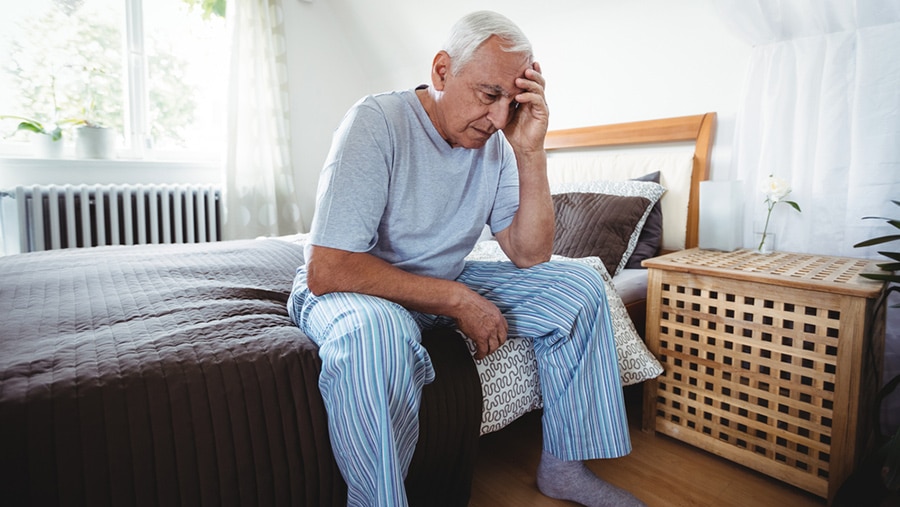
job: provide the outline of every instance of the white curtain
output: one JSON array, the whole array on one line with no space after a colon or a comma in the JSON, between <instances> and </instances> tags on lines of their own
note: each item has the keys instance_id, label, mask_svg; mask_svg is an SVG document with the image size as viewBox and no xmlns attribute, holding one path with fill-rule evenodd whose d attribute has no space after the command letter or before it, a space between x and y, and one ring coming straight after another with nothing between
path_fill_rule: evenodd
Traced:
<instances>
[{"instance_id":1,"label":"white curtain","mask_svg":"<svg viewBox=\"0 0 900 507\"><path fill-rule=\"evenodd\" d=\"M748 197L745 202L745 246L751 246L765 219L765 207L757 183L770 173L788 180L794 190L789 197L803 208L800 214L783 204L775 207L769 230L775 232L777 250L861 257L878 257L876 249L854 249L852 245L864 239L892 231L883 221L861 220L865 216L898 216L898 209L889 199L900 199L900 0L717 0L718 12L735 33L753 46L741 104L738 112L731 174L748 186Z\"/></svg>"},{"instance_id":2,"label":"white curtain","mask_svg":"<svg viewBox=\"0 0 900 507\"><path fill-rule=\"evenodd\" d=\"M859 257L881 258L876 247L856 250L852 245L867 238L895 233L896 229L879 220L862 220L866 216L900 217L900 209L889 200L900 200L900 0L715 0L720 15L733 32L753 46L742 102L737 115L731 174L748 185L744 209L745 246L754 246L754 232L765 219L765 207L757 183L769 173L787 179L794 189L789 198L801 206L802 214L785 205L776 206L769 231L775 231L777 250ZM886 380L900 372L900 312L892 308L888 313L884 376ZM886 428L900 425L900 396L895 393L882 413ZM896 252L897 242L886 246Z\"/></svg>"},{"instance_id":3,"label":"white curtain","mask_svg":"<svg viewBox=\"0 0 900 507\"><path fill-rule=\"evenodd\" d=\"M232 0L227 3L227 18L231 28L231 54L229 80L227 139L228 143L225 176L225 219L223 237L232 239L291 234L302 231L303 221L294 188L294 178L290 152L289 101L283 12L280 0Z\"/></svg>"}]
</instances>

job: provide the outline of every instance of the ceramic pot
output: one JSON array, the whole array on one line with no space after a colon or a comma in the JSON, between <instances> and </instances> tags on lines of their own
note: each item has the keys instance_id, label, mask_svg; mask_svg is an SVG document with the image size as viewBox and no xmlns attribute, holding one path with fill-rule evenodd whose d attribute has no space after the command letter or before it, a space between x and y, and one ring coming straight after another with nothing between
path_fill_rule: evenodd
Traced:
<instances>
[{"instance_id":1,"label":"ceramic pot","mask_svg":"<svg viewBox=\"0 0 900 507\"><path fill-rule=\"evenodd\" d=\"M113 133L111 129L105 127L81 126L76 129L76 157L86 159L107 159L112 158L113 150Z\"/></svg>"},{"instance_id":2,"label":"ceramic pot","mask_svg":"<svg viewBox=\"0 0 900 507\"><path fill-rule=\"evenodd\" d=\"M64 142L62 138L55 140L49 135L43 134L35 134L33 138L34 151L34 155L39 158L57 159L62 157L63 147Z\"/></svg>"}]
</instances>

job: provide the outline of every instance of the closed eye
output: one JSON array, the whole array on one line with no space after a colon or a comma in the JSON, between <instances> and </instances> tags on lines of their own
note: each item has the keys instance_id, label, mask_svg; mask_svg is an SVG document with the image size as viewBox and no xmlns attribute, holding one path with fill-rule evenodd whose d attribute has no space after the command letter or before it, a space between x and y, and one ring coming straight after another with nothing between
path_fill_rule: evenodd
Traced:
<instances>
[{"instance_id":1,"label":"closed eye","mask_svg":"<svg viewBox=\"0 0 900 507\"><path fill-rule=\"evenodd\" d=\"M500 97L500 95L491 93L483 92L481 92L481 96L482 100L485 104L490 104L496 102Z\"/></svg>"}]
</instances>

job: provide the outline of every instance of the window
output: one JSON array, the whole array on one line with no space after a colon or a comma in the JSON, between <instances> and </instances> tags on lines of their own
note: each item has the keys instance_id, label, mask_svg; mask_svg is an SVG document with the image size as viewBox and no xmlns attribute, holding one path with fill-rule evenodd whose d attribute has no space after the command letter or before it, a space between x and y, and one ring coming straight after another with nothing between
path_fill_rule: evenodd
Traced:
<instances>
[{"instance_id":1,"label":"window","mask_svg":"<svg viewBox=\"0 0 900 507\"><path fill-rule=\"evenodd\" d=\"M33 0L26 2L6 2L0 25L0 114L32 118L45 124L62 126L68 153L74 153L72 132L77 125L87 123L107 126L115 132L117 157L131 159L176 159L210 160L221 158L224 135L228 48L224 15L224 0ZM0 154L17 155L29 153L30 132L15 132L19 120L6 118L0 122Z\"/></svg>"}]
</instances>

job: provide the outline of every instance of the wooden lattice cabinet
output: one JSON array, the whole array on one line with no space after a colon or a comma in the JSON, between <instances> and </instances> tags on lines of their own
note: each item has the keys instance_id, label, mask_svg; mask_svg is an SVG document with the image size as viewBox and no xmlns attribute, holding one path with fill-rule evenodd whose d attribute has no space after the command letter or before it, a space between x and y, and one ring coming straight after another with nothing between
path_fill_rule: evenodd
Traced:
<instances>
[{"instance_id":1,"label":"wooden lattice cabinet","mask_svg":"<svg viewBox=\"0 0 900 507\"><path fill-rule=\"evenodd\" d=\"M880 382L884 340L884 314L877 302L884 285L857 276L863 272L878 271L874 261L793 253L758 254L749 250L726 252L690 249L648 260L647 345L663 364L665 372L659 379L645 384L644 428L671 436L831 500L845 478L853 471L866 449L872 425L879 423L873 412L874 395Z\"/></svg>"}]
</instances>

